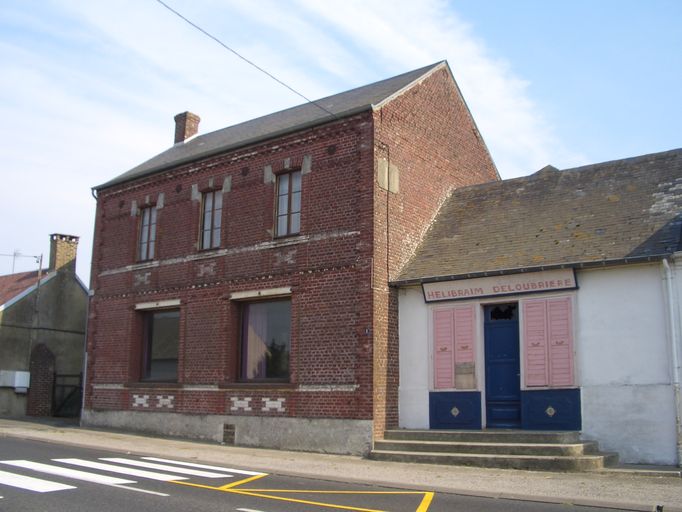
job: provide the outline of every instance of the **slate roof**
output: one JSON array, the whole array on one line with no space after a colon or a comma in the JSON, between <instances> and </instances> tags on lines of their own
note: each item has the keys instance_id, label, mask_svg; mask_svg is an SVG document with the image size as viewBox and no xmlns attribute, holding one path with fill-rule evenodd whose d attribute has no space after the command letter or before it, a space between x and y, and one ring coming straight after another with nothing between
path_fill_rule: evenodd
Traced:
<instances>
[{"instance_id":1,"label":"slate roof","mask_svg":"<svg viewBox=\"0 0 682 512\"><path fill-rule=\"evenodd\" d=\"M682 148L669 151L559 171L550 166L527 177L487 183L455 190L443 206L418 249L397 280L396 284L497 273L565 266L582 266L660 258L681 249L682 209Z\"/></svg>"},{"instance_id":2,"label":"slate roof","mask_svg":"<svg viewBox=\"0 0 682 512\"><path fill-rule=\"evenodd\" d=\"M38 271L31 271L29 272L17 273L8 275L0 276L0 306L2 306L17 296L31 287L37 284L38 276Z\"/></svg>"},{"instance_id":3,"label":"slate roof","mask_svg":"<svg viewBox=\"0 0 682 512\"><path fill-rule=\"evenodd\" d=\"M94 188L98 190L161 171L171 167L282 135L328 122L333 119L328 113L310 102L189 139L183 143L179 143L147 161L115 178ZM390 78L314 101L339 118L350 116L376 107L441 66L449 67L445 61L437 63Z\"/></svg>"}]
</instances>

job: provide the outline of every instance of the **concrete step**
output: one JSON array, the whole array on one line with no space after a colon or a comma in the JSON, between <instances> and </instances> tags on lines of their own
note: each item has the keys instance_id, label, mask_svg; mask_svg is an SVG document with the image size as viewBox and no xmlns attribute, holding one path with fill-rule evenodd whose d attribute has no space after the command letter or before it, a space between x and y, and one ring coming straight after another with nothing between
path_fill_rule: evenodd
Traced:
<instances>
[{"instance_id":1,"label":"concrete step","mask_svg":"<svg viewBox=\"0 0 682 512\"><path fill-rule=\"evenodd\" d=\"M401 451L379 450L374 449L369 455L370 459L380 461L438 464L443 465L457 465L494 468L515 469L545 471L590 471L603 469L605 465L617 463L617 454L605 453L594 455L586 455L573 457L553 456L506 455L462 453L405 452Z\"/></svg>"},{"instance_id":2,"label":"concrete step","mask_svg":"<svg viewBox=\"0 0 682 512\"><path fill-rule=\"evenodd\" d=\"M466 442L395 440L377 440L374 445L375 450L395 452L414 452L472 454L513 455L526 455L572 457L597 454L599 445L595 442L563 443L550 444L546 443Z\"/></svg>"},{"instance_id":3,"label":"concrete step","mask_svg":"<svg viewBox=\"0 0 682 512\"><path fill-rule=\"evenodd\" d=\"M535 443L546 444L581 443L579 432L571 431L531 431L496 429L492 430L460 430L456 431L446 430L419 430L398 429L385 431L384 439L389 440L430 441L455 442L504 443Z\"/></svg>"}]
</instances>

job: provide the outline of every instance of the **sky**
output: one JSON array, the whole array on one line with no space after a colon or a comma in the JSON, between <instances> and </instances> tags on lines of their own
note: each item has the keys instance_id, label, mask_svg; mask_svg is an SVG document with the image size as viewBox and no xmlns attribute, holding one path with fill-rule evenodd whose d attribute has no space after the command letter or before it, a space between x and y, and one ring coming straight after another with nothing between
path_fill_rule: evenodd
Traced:
<instances>
[{"instance_id":1,"label":"sky","mask_svg":"<svg viewBox=\"0 0 682 512\"><path fill-rule=\"evenodd\" d=\"M674 0L203 0L163 0L231 48L310 99L320 98L447 59L503 179L528 175L549 164L561 169L682 147L682 1ZM0 241L0 274L37 269L35 254L49 258L49 233L80 235L77 274L88 283L96 202L90 190L172 146L175 114L188 110L201 116L200 133L205 133L302 103L302 99L186 23L155 0L1 0L0 5Z\"/></svg>"}]
</instances>

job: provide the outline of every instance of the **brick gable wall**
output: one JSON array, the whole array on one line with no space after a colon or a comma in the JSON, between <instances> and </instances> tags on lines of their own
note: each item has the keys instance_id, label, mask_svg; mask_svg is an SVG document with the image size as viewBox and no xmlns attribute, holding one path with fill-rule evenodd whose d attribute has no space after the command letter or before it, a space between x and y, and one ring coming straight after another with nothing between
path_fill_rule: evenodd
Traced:
<instances>
[{"instance_id":1,"label":"brick gable wall","mask_svg":"<svg viewBox=\"0 0 682 512\"><path fill-rule=\"evenodd\" d=\"M375 170L377 177L374 189L374 250L375 254L374 285L374 388L374 433L376 437L382 436L384 429L398 427L398 325L397 290L389 289L388 282L396 277L413 254L442 204L455 188L499 179L493 162L458 89L445 67L437 69L422 81L389 102L374 114L375 136ZM382 165L388 166L391 173L398 175L397 192L390 192L379 185L379 172Z\"/></svg>"}]
</instances>

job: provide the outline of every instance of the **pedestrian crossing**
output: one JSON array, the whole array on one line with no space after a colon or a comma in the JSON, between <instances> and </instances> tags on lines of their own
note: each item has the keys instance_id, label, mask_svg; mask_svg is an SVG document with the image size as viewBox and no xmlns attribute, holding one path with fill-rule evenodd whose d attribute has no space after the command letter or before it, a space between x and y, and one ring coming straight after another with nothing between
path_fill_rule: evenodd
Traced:
<instances>
[{"instance_id":1,"label":"pedestrian crossing","mask_svg":"<svg viewBox=\"0 0 682 512\"><path fill-rule=\"evenodd\" d=\"M95 460L78 458L55 458L46 462L26 460L0 460L0 487L5 486L31 492L46 493L77 489L78 481L165 496L169 494L135 487L141 480L149 480L161 482L186 481L190 479L215 479L228 480L245 475L252 476L264 474L256 472L154 457L129 458L125 457L102 457ZM12 468L21 472L5 471ZM57 481L51 479L57 476Z\"/></svg>"}]
</instances>

